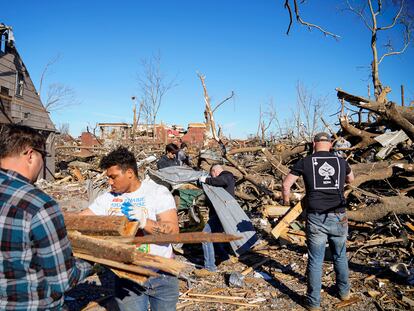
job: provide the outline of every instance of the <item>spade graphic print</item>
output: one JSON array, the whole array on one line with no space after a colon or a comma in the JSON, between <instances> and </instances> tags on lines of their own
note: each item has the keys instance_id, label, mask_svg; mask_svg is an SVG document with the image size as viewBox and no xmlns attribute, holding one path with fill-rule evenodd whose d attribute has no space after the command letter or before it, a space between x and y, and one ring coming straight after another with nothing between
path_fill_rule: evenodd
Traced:
<instances>
[{"instance_id":1,"label":"spade graphic print","mask_svg":"<svg viewBox=\"0 0 414 311\"><path fill-rule=\"evenodd\" d=\"M341 174L339 160L335 157L325 157L323 158L317 157L312 158L313 164L313 169L314 189L338 189L339 185L338 182Z\"/></svg>"},{"instance_id":2,"label":"spade graphic print","mask_svg":"<svg viewBox=\"0 0 414 311\"><path fill-rule=\"evenodd\" d=\"M332 177L335 173L335 168L327 163L325 161L323 165L319 167L318 173L322 176L324 176L324 180L331 180L330 177L331 175Z\"/></svg>"}]
</instances>

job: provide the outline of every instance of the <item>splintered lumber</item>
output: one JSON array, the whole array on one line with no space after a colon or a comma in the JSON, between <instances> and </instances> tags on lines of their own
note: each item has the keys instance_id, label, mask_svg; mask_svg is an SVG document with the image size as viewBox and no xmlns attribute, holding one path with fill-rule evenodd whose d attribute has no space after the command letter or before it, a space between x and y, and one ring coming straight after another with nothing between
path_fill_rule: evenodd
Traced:
<instances>
[{"instance_id":1,"label":"splintered lumber","mask_svg":"<svg viewBox=\"0 0 414 311\"><path fill-rule=\"evenodd\" d=\"M195 244L205 242L211 242L216 243L221 242L229 242L241 239L241 237L229 234L221 233L192 232L187 232L189 233L184 233L164 235L150 235L139 237L98 237L105 239L123 243L144 244L159 244L172 243Z\"/></svg>"},{"instance_id":2,"label":"splintered lumber","mask_svg":"<svg viewBox=\"0 0 414 311\"><path fill-rule=\"evenodd\" d=\"M289 211L290 207L279 205L263 205L263 213L265 217L270 217L270 218L282 216L286 214Z\"/></svg>"},{"instance_id":3,"label":"splintered lumber","mask_svg":"<svg viewBox=\"0 0 414 311\"><path fill-rule=\"evenodd\" d=\"M75 214L69 213L64 213L64 217L65 223L67 230L75 230L87 235L124 236L135 236L139 228L139 223L129 221L126 217L122 216L99 216L91 215L83 216Z\"/></svg>"},{"instance_id":4,"label":"splintered lumber","mask_svg":"<svg viewBox=\"0 0 414 311\"><path fill-rule=\"evenodd\" d=\"M223 299L203 299L199 298L183 297L179 297L179 300L193 301L197 302L208 303L220 303L234 305L250 307L254 307L256 308L262 306L258 304L237 302L235 301Z\"/></svg>"},{"instance_id":5,"label":"splintered lumber","mask_svg":"<svg viewBox=\"0 0 414 311\"><path fill-rule=\"evenodd\" d=\"M121 278L128 279L139 284L141 284L145 283L148 279L149 276L144 276L141 272L140 274L132 273L120 270L120 269L111 268L111 271L119 277Z\"/></svg>"},{"instance_id":6,"label":"splintered lumber","mask_svg":"<svg viewBox=\"0 0 414 311\"><path fill-rule=\"evenodd\" d=\"M91 255L99 258L111 260L128 264L133 264L139 266L157 269L176 275L184 268L184 264L174 260L154 255L144 253L137 250L135 245L128 245L112 241L105 240L90 236L87 236L75 231L69 231L68 236L75 252Z\"/></svg>"},{"instance_id":7,"label":"splintered lumber","mask_svg":"<svg viewBox=\"0 0 414 311\"><path fill-rule=\"evenodd\" d=\"M359 297L355 296L347 300L339 302L340 303L335 304L335 306L338 310L339 309L349 306L358 302L361 300Z\"/></svg>"},{"instance_id":8,"label":"splintered lumber","mask_svg":"<svg viewBox=\"0 0 414 311\"><path fill-rule=\"evenodd\" d=\"M299 201L296 205L287 212L284 216L277 224L271 232L271 233L275 239L278 239L281 234L286 231L289 225L301 214L303 210L301 202Z\"/></svg>"},{"instance_id":9,"label":"splintered lumber","mask_svg":"<svg viewBox=\"0 0 414 311\"><path fill-rule=\"evenodd\" d=\"M118 270L125 271L141 275L150 276L158 276L158 274L152 270L140 267L135 266L137 265L125 264L116 261L99 258L89 255L76 252L74 252L74 256L81 259L86 260L104 265Z\"/></svg>"}]
</instances>

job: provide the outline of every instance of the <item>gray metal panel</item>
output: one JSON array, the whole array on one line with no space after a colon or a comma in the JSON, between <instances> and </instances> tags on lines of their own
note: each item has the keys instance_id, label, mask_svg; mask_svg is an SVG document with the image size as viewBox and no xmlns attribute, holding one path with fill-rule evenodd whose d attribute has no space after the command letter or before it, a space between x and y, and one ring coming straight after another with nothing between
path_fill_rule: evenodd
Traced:
<instances>
[{"instance_id":1,"label":"gray metal panel","mask_svg":"<svg viewBox=\"0 0 414 311\"><path fill-rule=\"evenodd\" d=\"M228 234L232 234L243 238L239 240L230 242L232 248L236 255L240 255L247 251L259 240L254 227L249 218L237 202L224 188L211 186L203 183L203 189L210 200L219 218L224 230Z\"/></svg>"},{"instance_id":2,"label":"gray metal panel","mask_svg":"<svg viewBox=\"0 0 414 311\"><path fill-rule=\"evenodd\" d=\"M151 178L156 178L162 181L166 182L172 186L184 183L197 181L199 177L206 174L204 171L196 171L190 167L182 166L172 166L168 167L158 170L154 170L148 169L148 173Z\"/></svg>"}]
</instances>

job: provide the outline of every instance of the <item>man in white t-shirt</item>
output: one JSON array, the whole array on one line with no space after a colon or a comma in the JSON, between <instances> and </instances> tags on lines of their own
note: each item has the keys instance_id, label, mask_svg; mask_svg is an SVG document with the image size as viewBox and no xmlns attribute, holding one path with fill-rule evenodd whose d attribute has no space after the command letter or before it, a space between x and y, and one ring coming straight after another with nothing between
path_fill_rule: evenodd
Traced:
<instances>
[{"instance_id":1,"label":"man in white t-shirt","mask_svg":"<svg viewBox=\"0 0 414 311\"><path fill-rule=\"evenodd\" d=\"M144 235L151 234L172 234L179 233L178 221L174 199L166 187L159 185L148 179L141 181L138 177L137 166L135 156L126 148L120 147L102 158L99 166L105 170L112 190L97 197L87 210L83 211L80 215L105 215L109 216L120 215L126 215L130 221L139 221L140 234ZM150 277L142 286L125 280L119 280L117 300L121 311L138 310L148 310L148 302L154 311L175 310L178 299L178 279L174 276L158 271L159 277ZM139 251L168 258L173 256L171 244L143 244L138 246Z\"/></svg>"}]
</instances>

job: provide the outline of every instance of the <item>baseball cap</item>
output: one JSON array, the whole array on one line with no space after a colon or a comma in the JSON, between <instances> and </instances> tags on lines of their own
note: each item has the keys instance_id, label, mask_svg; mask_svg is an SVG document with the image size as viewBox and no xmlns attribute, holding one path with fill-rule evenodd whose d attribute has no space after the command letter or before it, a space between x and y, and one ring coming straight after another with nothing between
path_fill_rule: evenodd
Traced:
<instances>
[{"instance_id":1,"label":"baseball cap","mask_svg":"<svg viewBox=\"0 0 414 311\"><path fill-rule=\"evenodd\" d=\"M314 137L313 141L316 142L331 142L332 140L331 136L327 133L323 132L319 132L321 133L317 133Z\"/></svg>"}]
</instances>

